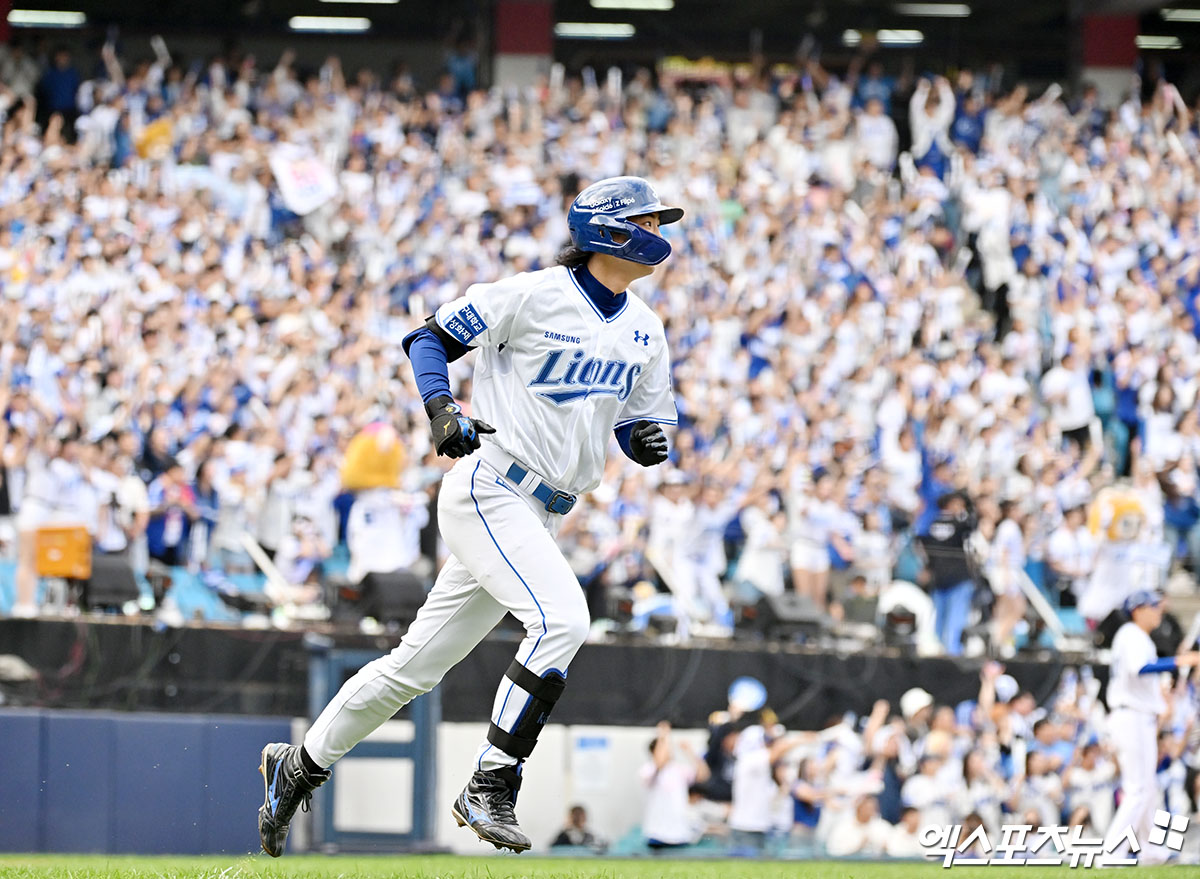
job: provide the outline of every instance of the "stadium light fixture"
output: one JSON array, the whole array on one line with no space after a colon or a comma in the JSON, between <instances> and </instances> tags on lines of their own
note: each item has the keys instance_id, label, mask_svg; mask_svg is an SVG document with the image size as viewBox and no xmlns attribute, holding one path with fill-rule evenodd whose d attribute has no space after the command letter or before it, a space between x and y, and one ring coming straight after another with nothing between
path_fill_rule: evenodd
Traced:
<instances>
[{"instance_id":1,"label":"stadium light fixture","mask_svg":"<svg viewBox=\"0 0 1200 879\"><path fill-rule=\"evenodd\" d=\"M347 33L364 32L371 28L371 19L359 17L305 16L295 16L289 19L288 25L291 30L301 32Z\"/></svg>"},{"instance_id":2,"label":"stadium light fixture","mask_svg":"<svg viewBox=\"0 0 1200 879\"><path fill-rule=\"evenodd\" d=\"M13 9L8 12L7 20L9 24L15 27L44 28L76 28L83 27L87 21L86 13L75 11L38 10Z\"/></svg>"},{"instance_id":3,"label":"stadium light fixture","mask_svg":"<svg viewBox=\"0 0 1200 879\"><path fill-rule=\"evenodd\" d=\"M880 46L912 46L921 44L924 39L924 33L918 30L904 29L883 29L873 33ZM853 48L861 44L864 35L859 31L854 29L846 29L842 35L843 45Z\"/></svg>"},{"instance_id":4,"label":"stadium light fixture","mask_svg":"<svg viewBox=\"0 0 1200 879\"><path fill-rule=\"evenodd\" d=\"M968 4L948 3L896 3L893 8L898 14L910 16L925 17L964 18L971 16L971 8Z\"/></svg>"},{"instance_id":5,"label":"stadium light fixture","mask_svg":"<svg viewBox=\"0 0 1200 879\"><path fill-rule=\"evenodd\" d=\"M590 6L597 9L629 11L669 11L673 9L675 4L674 0L590 0Z\"/></svg>"},{"instance_id":6,"label":"stadium light fixture","mask_svg":"<svg viewBox=\"0 0 1200 879\"><path fill-rule=\"evenodd\" d=\"M1162 18L1167 21L1171 22L1192 23L1200 23L1200 9L1190 8L1163 8L1160 12Z\"/></svg>"},{"instance_id":7,"label":"stadium light fixture","mask_svg":"<svg viewBox=\"0 0 1200 879\"><path fill-rule=\"evenodd\" d=\"M1177 37L1171 36L1149 35L1138 35L1135 39L1135 44L1137 48L1151 50L1178 50L1182 48L1182 41Z\"/></svg>"},{"instance_id":8,"label":"stadium light fixture","mask_svg":"<svg viewBox=\"0 0 1200 879\"><path fill-rule=\"evenodd\" d=\"M577 39L607 39L611 40L632 38L636 33L636 29L632 24L624 23L578 22L557 22L554 28L555 35L560 38Z\"/></svg>"}]
</instances>

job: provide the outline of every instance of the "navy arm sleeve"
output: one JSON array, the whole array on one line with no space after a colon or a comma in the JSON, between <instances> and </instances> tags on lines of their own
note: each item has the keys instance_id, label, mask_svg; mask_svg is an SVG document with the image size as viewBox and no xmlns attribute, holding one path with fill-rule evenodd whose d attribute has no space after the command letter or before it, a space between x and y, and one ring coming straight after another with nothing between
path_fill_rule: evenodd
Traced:
<instances>
[{"instance_id":1,"label":"navy arm sleeve","mask_svg":"<svg viewBox=\"0 0 1200 879\"><path fill-rule=\"evenodd\" d=\"M631 443L631 436L635 423L629 423L616 428L614 431L615 436L622 451L628 458L638 463L632 452Z\"/></svg>"},{"instance_id":2,"label":"navy arm sleeve","mask_svg":"<svg viewBox=\"0 0 1200 879\"><path fill-rule=\"evenodd\" d=\"M438 334L426 324L407 335L401 343L412 364L415 381L424 402L443 395L452 397L448 374L448 363L465 356L468 351L467 347L443 334Z\"/></svg>"},{"instance_id":3,"label":"navy arm sleeve","mask_svg":"<svg viewBox=\"0 0 1200 879\"><path fill-rule=\"evenodd\" d=\"M1144 665L1138 672L1139 675L1169 671L1174 671L1177 667L1176 659L1173 657L1158 658L1155 662Z\"/></svg>"}]
</instances>

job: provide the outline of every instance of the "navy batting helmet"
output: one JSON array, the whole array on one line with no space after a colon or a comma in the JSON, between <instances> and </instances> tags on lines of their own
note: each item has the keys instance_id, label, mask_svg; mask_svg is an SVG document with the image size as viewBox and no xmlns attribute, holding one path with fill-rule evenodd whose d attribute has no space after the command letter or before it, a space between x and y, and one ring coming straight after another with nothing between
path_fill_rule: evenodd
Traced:
<instances>
[{"instance_id":1,"label":"navy batting helmet","mask_svg":"<svg viewBox=\"0 0 1200 879\"><path fill-rule=\"evenodd\" d=\"M667 240L628 220L633 217L657 213L660 225L677 222L684 215L682 208L663 206L647 180L629 175L601 180L587 187L575 198L568 212L568 226L572 243L581 250L608 254L644 265L657 265L668 257L672 250ZM617 241L614 232L624 236L625 240Z\"/></svg>"},{"instance_id":2,"label":"navy batting helmet","mask_svg":"<svg viewBox=\"0 0 1200 879\"><path fill-rule=\"evenodd\" d=\"M1132 614L1133 611L1142 606L1157 606L1162 603L1163 599L1162 594L1154 590L1143 590L1136 591L1127 597L1123 604L1123 608L1126 614Z\"/></svg>"}]
</instances>

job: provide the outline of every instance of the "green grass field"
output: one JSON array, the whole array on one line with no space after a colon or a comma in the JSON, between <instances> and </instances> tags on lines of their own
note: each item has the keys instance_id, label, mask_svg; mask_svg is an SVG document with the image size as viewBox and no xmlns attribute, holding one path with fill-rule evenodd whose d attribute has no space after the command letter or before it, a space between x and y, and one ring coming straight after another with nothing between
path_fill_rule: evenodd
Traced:
<instances>
[{"instance_id":1,"label":"green grass field","mask_svg":"<svg viewBox=\"0 0 1200 879\"><path fill-rule=\"evenodd\" d=\"M235 858L211 857L177 857L0 855L0 877L15 879L58 877L65 879L149 879L154 876L175 879L234 879L260 877L267 879L475 879L725 879L912 879L952 874L958 879L974 879L1009 874L1001 868L953 867L947 872L938 863L803 862L758 862L742 860L699 861L663 860L577 860L500 855L489 857L425 856L286 856L276 861L263 856ZM1196 867L1141 868L1130 874L1140 879L1177 879L1196 874ZM1077 874L1068 868L1023 867L1018 875L1029 879L1038 879Z\"/></svg>"}]
</instances>

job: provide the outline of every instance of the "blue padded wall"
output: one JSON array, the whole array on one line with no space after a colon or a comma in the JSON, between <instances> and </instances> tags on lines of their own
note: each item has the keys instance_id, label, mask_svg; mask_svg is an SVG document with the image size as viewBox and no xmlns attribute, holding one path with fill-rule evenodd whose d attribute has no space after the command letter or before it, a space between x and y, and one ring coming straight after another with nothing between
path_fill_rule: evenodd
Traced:
<instances>
[{"instance_id":1,"label":"blue padded wall","mask_svg":"<svg viewBox=\"0 0 1200 879\"><path fill-rule=\"evenodd\" d=\"M258 851L255 813L263 794L257 769L260 749L266 742L291 740L288 719L33 710L0 711L0 851L143 853L234 853Z\"/></svg>"}]
</instances>

